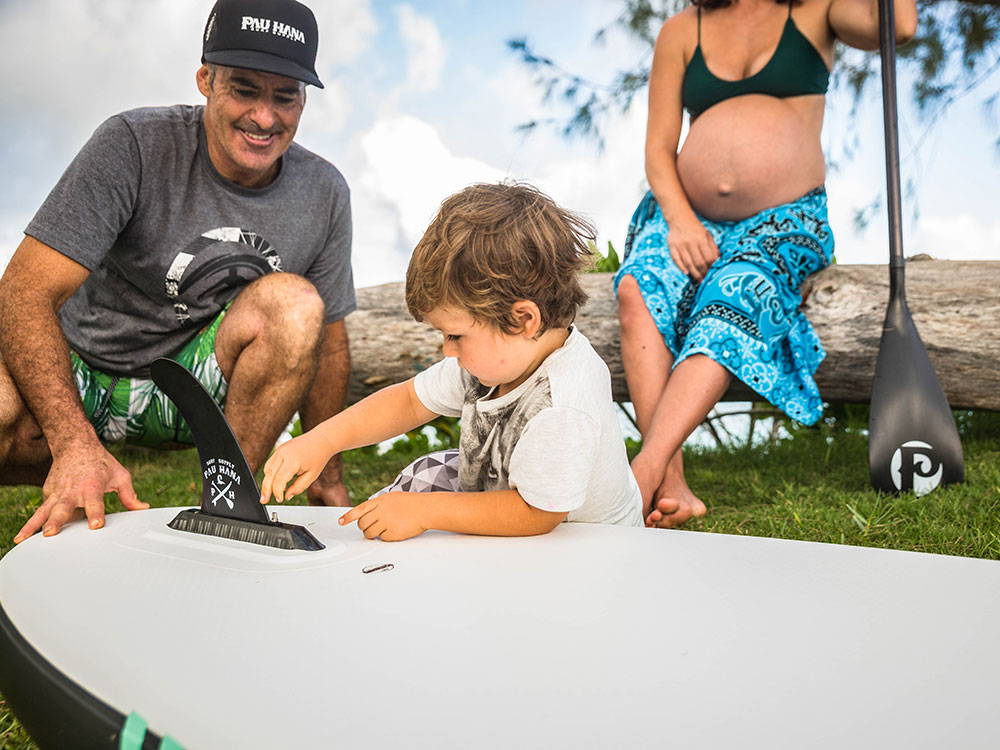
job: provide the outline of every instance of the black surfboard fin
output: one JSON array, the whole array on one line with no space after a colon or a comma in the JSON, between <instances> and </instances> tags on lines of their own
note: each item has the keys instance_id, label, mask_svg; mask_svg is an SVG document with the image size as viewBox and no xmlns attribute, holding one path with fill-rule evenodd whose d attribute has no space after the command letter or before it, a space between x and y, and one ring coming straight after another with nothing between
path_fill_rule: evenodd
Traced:
<instances>
[{"instance_id":1,"label":"black surfboard fin","mask_svg":"<svg viewBox=\"0 0 1000 750\"><path fill-rule=\"evenodd\" d=\"M182 511L168 525L173 529L221 537L279 548L315 551L326 547L304 527L269 519L264 507L259 501L260 491L244 455L221 410L201 384L187 369L173 360L161 358L152 363L150 370L153 381L175 404L191 430L201 460L202 490L201 508Z\"/></svg>"}]
</instances>

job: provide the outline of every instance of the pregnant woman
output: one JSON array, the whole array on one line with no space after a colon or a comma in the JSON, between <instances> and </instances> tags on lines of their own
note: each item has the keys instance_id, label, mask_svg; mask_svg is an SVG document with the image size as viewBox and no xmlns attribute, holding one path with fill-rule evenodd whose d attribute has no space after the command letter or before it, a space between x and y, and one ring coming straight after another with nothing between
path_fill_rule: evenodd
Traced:
<instances>
[{"instance_id":1,"label":"pregnant woman","mask_svg":"<svg viewBox=\"0 0 1000 750\"><path fill-rule=\"evenodd\" d=\"M707 511L685 480L680 446L724 394L733 375L795 419L810 425L822 416L822 400L812 377L825 352L799 307L802 280L830 263L834 241L827 220L824 159L820 142L826 89L836 40L868 51L878 48L878 0L694 0L692 5L665 21L657 39L650 80L645 162L650 189L632 217L623 265L615 279L619 303L622 357L644 447L631 463L641 489L647 526L675 526ZM896 0L897 44L912 38L917 26L916 0ZM690 131L678 154L683 108L690 113Z\"/></svg>"}]
</instances>

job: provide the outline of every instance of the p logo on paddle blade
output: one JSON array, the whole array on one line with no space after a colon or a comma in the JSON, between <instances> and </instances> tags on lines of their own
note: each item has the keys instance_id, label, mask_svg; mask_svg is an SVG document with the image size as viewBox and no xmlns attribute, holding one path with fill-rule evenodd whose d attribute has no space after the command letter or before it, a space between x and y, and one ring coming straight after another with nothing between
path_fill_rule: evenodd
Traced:
<instances>
[{"instance_id":1,"label":"p logo on paddle blade","mask_svg":"<svg viewBox=\"0 0 1000 750\"><path fill-rule=\"evenodd\" d=\"M944 463L932 446L922 441L912 440L904 443L893 453L890 466L890 474L895 488L901 492L912 491L918 496L927 495L941 484L944 472Z\"/></svg>"}]
</instances>

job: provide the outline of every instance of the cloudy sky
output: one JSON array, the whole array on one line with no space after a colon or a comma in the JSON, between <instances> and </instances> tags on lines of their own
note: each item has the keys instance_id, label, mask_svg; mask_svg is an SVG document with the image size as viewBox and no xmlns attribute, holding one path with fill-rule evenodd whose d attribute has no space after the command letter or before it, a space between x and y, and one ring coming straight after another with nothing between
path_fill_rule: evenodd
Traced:
<instances>
[{"instance_id":1,"label":"cloudy sky","mask_svg":"<svg viewBox=\"0 0 1000 750\"><path fill-rule=\"evenodd\" d=\"M602 238L620 248L630 214L644 190L642 159L645 101L609 125L603 154L588 142L569 142L548 131L526 137L516 131L517 123L558 111L543 109L531 76L506 49L507 38L523 36L569 69L606 82L616 70L642 60L647 52L614 33L599 47L592 43L593 32L616 16L621 0L410 0L312 0L321 28L318 69L327 89L311 91L297 140L339 166L352 187L355 222L354 271L359 286L402 279L408 254L442 198L470 182L514 178L531 180L565 205L591 217ZM1 152L0 269L6 264L33 212L94 128L110 114L135 106L199 102L194 80L209 0L0 0L0 76L5 96L0 118L5 136ZM1000 258L1000 220L995 209L1000 161L993 146L993 132L974 95L958 104L930 130L900 104L904 178L915 177L920 187L907 206L904 233L907 254L926 251L939 258ZM859 234L852 229L851 212L883 187L884 176L880 103L874 93L853 119L846 98L832 95L824 138L854 133L862 144L856 156L828 177L839 262L884 262L887 256L884 217ZM985 89L997 89L996 76Z\"/></svg>"}]
</instances>

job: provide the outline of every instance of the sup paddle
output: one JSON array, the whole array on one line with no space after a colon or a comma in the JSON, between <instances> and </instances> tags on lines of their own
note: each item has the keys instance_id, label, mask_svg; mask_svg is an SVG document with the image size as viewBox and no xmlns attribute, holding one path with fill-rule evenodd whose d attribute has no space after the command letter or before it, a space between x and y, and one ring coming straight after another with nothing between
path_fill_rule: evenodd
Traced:
<instances>
[{"instance_id":1,"label":"sup paddle","mask_svg":"<svg viewBox=\"0 0 1000 750\"><path fill-rule=\"evenodd\" d=\"M879 0L881 64L885 138L890 259L890 294L871 392L869 427L869 467L872 484L877 490L890 493L910 491L923 495L944 484L964 481L964 465L961 444L950 407L908 309L905 293L905 265L902 243L895 61L895 26L892 0Z\"/></svg>"}]
</instances>

